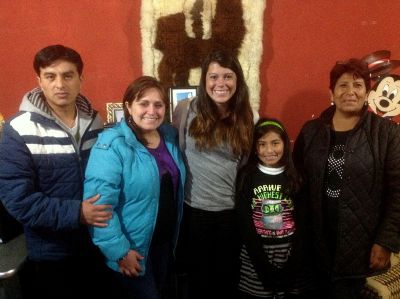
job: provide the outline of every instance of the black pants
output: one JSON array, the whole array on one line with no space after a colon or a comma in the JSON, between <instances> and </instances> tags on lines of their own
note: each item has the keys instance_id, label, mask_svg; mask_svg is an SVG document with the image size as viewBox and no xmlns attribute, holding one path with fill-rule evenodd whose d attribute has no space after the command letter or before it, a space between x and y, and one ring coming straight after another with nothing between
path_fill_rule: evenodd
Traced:
<instances>
[{"instance_id":1,"label":"black pants","mask_svg":"<svg viewBox=\"0 0 400 299\"><path fill-rule=\"evenodd\" d=\"M347 279L339 280L334 282L320 281L318 291L319 297L322 296L321 298L334 299L359 299L363 298L362 295L362 291L366 282L366 281L363 277L358 279Z\"/></svg>"},{"instance_id":2,"label":"black pants","mask_svg":"<svg viewBox=\"0 0 400 299\"><path fill-rule=\"evenodd\" d=\"M181 230L181 236L179 241L177 253L178 265L178 278L181 283L179 288L181 296L188 299L207 298L227 298L234 299L237 295L238 269L238 260L239 252L238 233L236 224L234 211L230 210L218 212L212 212L191 208L185 204ZM186 286L182 281L187 282Z\"/></svg>"},{"instance_id":3,"label":"black pants","mask_svg":"<svg viewBox=\"0 0 400 299\"><path fill-rule=\"evenodd\" d=\"M98 259L91 256L84 257L70 257L65 259L54 261L33 261L28 259L20 274L21 285L24 298L41 298L45 299L49 298L58 298L62 299L67 298L105 298L118 297L118 287L112 275L112 270L107 267L102 259Z\"/></svg>"}]
</instances>

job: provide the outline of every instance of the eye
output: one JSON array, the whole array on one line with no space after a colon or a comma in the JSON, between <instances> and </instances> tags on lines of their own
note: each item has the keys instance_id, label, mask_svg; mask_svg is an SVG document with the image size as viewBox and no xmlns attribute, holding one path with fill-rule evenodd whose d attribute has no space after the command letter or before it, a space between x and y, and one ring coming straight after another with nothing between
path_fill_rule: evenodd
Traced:
<instances>
[{"instance_id":1,"label":"eye","mask_svg":"<svg viewBox=\"0 0 400 299\"><path fill-rule=\"evenodd\" d=\"M281 141L279 140L277 140L273 142L274 147L275 146L279 146L281 143Z\"/></svg>"},{"instance_id":2,"label":"eye","mask_svg":"<svg viewBox=\"0 0 400 299\"><path fill-rule=\"evenodd\" d=\"M146 107L148 106L148 102L144 101L138 101L137 103L139 106Z\"/></svg>"},{"instance_id":3,"label":"eye","mask_svg":"<svg viewBox=\"0 0 400 299\"><path fill-rule=\"evenodd\" d=\"M395 89L389 94L388 98L391 100L393 100L397 95L398 91L399 90Z\"/></svg>"},{"instance_id":4,"label":"eye","mask_svg":"<svg viewBox=\"0 0 400 299\"><path fill-rule=\"evenodd\" d=\"M389 87L386 83L386 85L384 85L382 92L382 96L385 97L387 97L389 89Z\"/></svg>"},{"instance_id":5,"label":"eye","mask_svg":"<svg viewBox=\"0 0 400 299\"><path fill-rule=\"evenodd\" d=\"M233 73L229 73L224 75L224 80L229 81L234 79L234 74Z\"/></svg>"},{"instance_id":6,"label":"eye","mask_svg":"<svg viewBox=\"0 0 400 299\"><path fill-rule=\"evenodd\" d=\"M361 83L355 83L355 87L358 88L363 88L364 85Z\"/></svg>"},{"instance_id":7,"label":"eye","mask_svg":"<svg viewBox=\"0 0 400 299\"><path fill-rule=\"evenodd\" d=\"M209 74L209 79L214 81L217 80L218 76L215 74L211 74L210 76Z\"/></svg>"}]
</instances>

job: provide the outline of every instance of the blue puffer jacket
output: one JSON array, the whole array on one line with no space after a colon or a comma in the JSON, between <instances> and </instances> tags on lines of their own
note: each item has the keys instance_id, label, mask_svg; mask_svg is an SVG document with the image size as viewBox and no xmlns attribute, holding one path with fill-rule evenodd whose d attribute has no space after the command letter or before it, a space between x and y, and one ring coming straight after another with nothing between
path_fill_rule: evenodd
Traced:
<instances>
[{"instance_id":1,"label":"blue puffer jacket","mask_svg":"<svg viewBox=\"0 0 400 299\"><path fill-rule=\"evenodd\" d=\"M25 95L20 108L21 112L5 124L0 144L0 197L4 205L11 215L23 224L26 238L29 257L34 260L56 260L83 252L87 252L83 247L93 247L87 228L80 225L80 213L83 191L83 178L84 168L88 158L90 149L102 127L102 121L84 97L79 95L77 99L77 104L80 121L80 142L76 143L75 139L70 135L52 115L43 98L40 89L35 89Z\"/></svg>"},{"instance_id":2,"label":"blue puffer jacket","mask_svg":"<svg viewBox=\"0 0 400 299\"><path fill-rule=\"evenodd\" d=\"M91 228L92 236L94 243L99 246L106 258L108 266L114 270L119 271L117 260L126 255L129 249L133 249L139 252L144 258L140 263L143 270L140 275L145 274L145 267L157 217L160 192L160 179L156 161L146 148L138 140L124 120L122 122L100 134L97 142L92 149L85 176L84 197L100 194L100 198L95 204L110 204L113 208L113 216L106 228ZM178 201L178 218L173 242L176 244L180 221L182 216L183 198L183 189L185 178L185 169L181 154L178 147L177 131L172 126L164 124L159 129L168 150L180 171L180 177L177 197Z\"/></svg>"}]
</instances>

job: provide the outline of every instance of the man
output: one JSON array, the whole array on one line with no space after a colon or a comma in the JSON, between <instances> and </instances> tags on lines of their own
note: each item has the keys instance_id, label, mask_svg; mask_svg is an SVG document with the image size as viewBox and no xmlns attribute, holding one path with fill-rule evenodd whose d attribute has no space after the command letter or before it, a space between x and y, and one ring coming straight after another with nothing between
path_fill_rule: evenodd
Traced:
<instances>
[{"instance_id":1,"label":"man","mask_svg":"<svg viewBox=\"0 0 400 299\"><path fill-rule=\"evenodd\" d=\"M102 128L102 121L87 99L79 93L82 81L83 62L80 56L75 50L59 45L52 45L41 50L36 54L33 64L40 88L35 88L23 97L19 113L5 123L0 144L0 198L10 214L23 224L28 252L29 285L26 290L29 296L41 298L69 298L78 297L95 298L96 293L105 295L102 285L90 285L93 278L107 275L102 257L91 242L86 225L105 226L111 215L110 206L93 204L99 197L99 195L82 202L84 170L90 150Z\"/></svg>"}]
</instances>

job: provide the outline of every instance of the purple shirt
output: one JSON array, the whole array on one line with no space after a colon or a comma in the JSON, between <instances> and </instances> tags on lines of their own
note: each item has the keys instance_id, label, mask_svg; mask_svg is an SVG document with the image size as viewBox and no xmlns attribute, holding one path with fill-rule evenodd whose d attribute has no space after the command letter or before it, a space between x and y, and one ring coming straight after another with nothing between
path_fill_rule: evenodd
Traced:
<instances>
[{"instance_id":1,"label":"purple shirt","mask_svg":"<svg viewBox=\"0 0 400 299\"><path fill-rule=\"evenodd\" d=\"M161 138L160 143L158 147L154 149L150 148L147 148L156 160L159 171L160 179L167 172L169 172L171 176L173 184L174 189L174 193L176 196L178 185L179 176L179 172L178 168L173 160L172 156L170 154L167 149L163 138Z\"/></svg>"}]
</instances>

